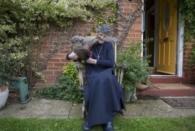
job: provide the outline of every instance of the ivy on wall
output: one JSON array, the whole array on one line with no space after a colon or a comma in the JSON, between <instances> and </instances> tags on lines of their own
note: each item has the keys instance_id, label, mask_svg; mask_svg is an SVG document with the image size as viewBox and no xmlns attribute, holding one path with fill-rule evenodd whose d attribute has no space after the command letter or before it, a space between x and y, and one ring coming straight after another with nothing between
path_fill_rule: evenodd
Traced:
<instances>
[{"instance_id":1,"label":"ivy on wall","mask_svg":"<svg viewBox=\"0 0 195 131\"><path fill-rule=\"evenodd\" d=\"M97 15L95 17L95 24L97 25L108 24L112 25L116 23L117 21L117 14L118 8L116 3L111 3L113 4L110 4L106 7L108 8L107 11L102 12L98 10L96 12ZM104 14L107 13L106 15Z\"/></svg>"},{"instance_id":2,"label":"ivy on wall","mask_svg":"<svg viewBox=\"0 0 195 131\"><path fill-rule=\"evenodd\" d=\"M191 0L182 0L182 4L181 4L183 16L184 16L185 24L185 36L187 41L193 41L195 38L195 14L194 16L195 12L194 8L195 6L195 1Z\"/></svg>"},{"instance_id":3,"label":"ivy on wall","mask_svg":"<svg viewBox=\"0 0 195 131\"><path fill-rule=\"evenodd\" d=\"M115 0L100 0L102 1L96 0L1 0L0 3L0 64L0 74L6 74L10 76L16 76L25 75L25 70L27 65L31 65L29 58L31 54L31 48L35 44L39 43L40 35L45 32L52 26L63 28L70 28L75 20L86 21L98 21L99 17L96 17L98 12L100 15L105 9L112 8L115 3ZM108 21L112 21L109 17ZM96 23L101 24L101 21Z\"/></svg>"}]
</instances>

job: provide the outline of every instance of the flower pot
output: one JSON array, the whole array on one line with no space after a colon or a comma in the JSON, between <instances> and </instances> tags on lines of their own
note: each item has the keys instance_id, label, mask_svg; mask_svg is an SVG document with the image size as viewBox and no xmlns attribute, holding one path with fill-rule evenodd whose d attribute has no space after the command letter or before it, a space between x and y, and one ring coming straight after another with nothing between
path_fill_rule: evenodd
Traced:
<instances>
[{"instance_id":1,"label":"flower pot","mask_svg":"<svg viewBox=\"0 0 195 131\"><path fill-rule=\"evenodd\" d=\"M150 87L148 85L139 83L139 84L136 85L136 88L141 91L144 90L148 89Z\"/></svg>"},{"instance_id":2,"label":"flower pot","mask_svg":"<svg viewBox=\"0 0 195 131\"><path fill-rule=\"evenodd\" d=\"M135 88L131 90L126 90L125 88L124 94L124 98L126 103L133 102L137 100L136 92L136 88Z\"/></svg>"},{"instance_id":3,"label":"flower pot","mask_svg":"<svg viewBox=\"0 0 195 131\"><path fill-rule=\"evenodd\" d=\"M5 105L6 104L9 92L9 90L7 86L1 86L0 84L0 109L2 109Z\"/></svg>"},{"instance_id":4,"label":"flower pot","mask_svg":"<svg viewBox=\"0 0 195 131\"><path fill-rule=\"evenodd\" d=\"M17 78L12 78L10 82L10 88L16 90L18 90L20 98L20 102L23 104L24 104L28 103L31 99L29 96L29 92L27 78L25 77L15 77Z\"/></svg>"}]
</instances>

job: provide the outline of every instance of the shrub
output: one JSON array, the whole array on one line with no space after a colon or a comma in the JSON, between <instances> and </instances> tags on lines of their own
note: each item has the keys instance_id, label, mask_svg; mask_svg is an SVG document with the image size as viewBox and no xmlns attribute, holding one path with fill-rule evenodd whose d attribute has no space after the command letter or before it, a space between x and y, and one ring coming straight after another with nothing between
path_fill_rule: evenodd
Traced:
<instances>
[{"instance_id":1,"label":"shrub","mask_svg":"<svg viewBox=\"0 0 195 131\"><path fill-rule=\"evenodd\" d=\"M191 41L191 40L195 39L195 15L194 16L195 12L194 8L195 6L195 1L191 0L182 0L181 9L183 10L181 10L183 14L185 22L185 35L186 39Z\"/></svg>"},{"instance_id":2,"label":"shrub","mask_svg":"<svg viewBox=\"0 0 195 131\"><path fill-rule=\"evenodd\" d=\"M64 68L63 74L60 77L56 85L42 89L42 90L37 91L38 96L41 96L47 98L54 99L65 100L75 102L82 102L83 98L82 92L80 91L79 86L79 81L77 76L78 72L74 63L68 63Z\"/></svg>"},{"instance_id":3,"label":"shrub","mask_svg":"<svg viewBox=\"0 0 195 131\"><path fill-rule=\"evenodd\" d=\"M118 57L118 62L126 67L124 73L123 86L124 84L125 89L129 90L133 90L136 86L136 84L143 82L146 80L149 74L148 69L148 65L147 61L142 58L141 57L141 49L140 44L136 44L136 45L131 46L127 48L122 51L119 52Z\"/></svg>"}]
</instances>

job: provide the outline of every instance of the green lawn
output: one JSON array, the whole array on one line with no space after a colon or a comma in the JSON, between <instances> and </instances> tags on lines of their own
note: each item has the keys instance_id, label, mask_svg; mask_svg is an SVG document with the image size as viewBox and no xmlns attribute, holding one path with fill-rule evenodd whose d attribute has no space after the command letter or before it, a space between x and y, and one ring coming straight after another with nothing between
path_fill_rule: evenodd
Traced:
<instances>
[{"instance_id":1,"label":"green lawn","mask_svg":"<svg viewBox=\"0 0 195 131\"><path fill-rule=\"evenodd\" d=\"M118 118L114 121L115 131L195 131L195 117L189 117L187 118L134 118L128 119L122 118ZM0 118L0 131L81 131L81 126L83 121L80 119L26 119L6 118ZM101 131L100 128L97 128L92 131Z\"/></svg>"}]
</instances>

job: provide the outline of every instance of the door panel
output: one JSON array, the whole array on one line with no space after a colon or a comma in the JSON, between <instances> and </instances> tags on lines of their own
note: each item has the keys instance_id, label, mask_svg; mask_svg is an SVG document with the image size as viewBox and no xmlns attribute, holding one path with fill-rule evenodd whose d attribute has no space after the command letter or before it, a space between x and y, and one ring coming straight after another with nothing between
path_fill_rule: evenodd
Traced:
<instances>
[{"instance_id":1,"label":"door panel","mask_svg":"<svg viewBox=\"0 0 195 131\"><path fill-rule=\"evenodd\" d=\"M158 17L159 21L158 23L159 29L158 40L157 59L157 72L167 73L168 74L175 74L176 72L176 52L177 34L177 0L159 0L158 3L158 8L159 12Z\"/></svg>"}]
</instances>

